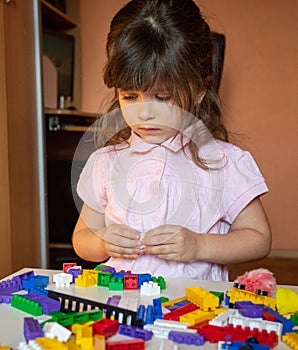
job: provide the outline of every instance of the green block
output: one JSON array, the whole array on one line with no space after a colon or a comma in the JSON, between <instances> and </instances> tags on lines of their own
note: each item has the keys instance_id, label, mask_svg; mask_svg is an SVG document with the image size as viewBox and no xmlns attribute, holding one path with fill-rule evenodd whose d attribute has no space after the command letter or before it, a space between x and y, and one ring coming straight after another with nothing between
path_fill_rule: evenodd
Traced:
<instances>
[{"instance_id":1,"label":"green block","mask_svg":"<svg viewBox=\"0 0 298 350\"><path fill-rule=\"evenodd\" d=\"M97 285L103 287L108 287L112 277L114 276L109 272L99 272L98 274L97 281Z\"/></svg>"},{"instance_id":2,"label":"green block","mask_svg":"<svg viewBox=\"0 0 298 350\"><path fill-rule=\"evenodd\" d=\"M61 325L65 327L70 326L74 324L79 324L84 323L90 321L97 321L102 319L102 310L91 310L89 311L78 312L68 313L70 314L57 313L52 316L52 318L43 323L42 326L47 322L56 322Z\"/></svg>"},{"instance_id":3,"label":"green block","mask_svg":"<svg viewBox=\"0 0 298 350\"><path fill-rule=\"evenodd\" d=\"M109 290L115 290L120 291L124 290L124 285L123 280L122 278L118 278L117 281L115 277L112 277L110 282L108 286L109 288Z\"/></svg>"},{"instance_id":4,"label":"green block","mask_svg":"<svg viewBox=\"0 0 298 350\"><path fill-rule=\"evenodd\" d=\"M224 299L224 292L213 291L209 291L210 293L218 297L219 299L219 305L221 305Z\"/></svg>"},{"instance_id":5,"label":"green block","mask_svg":"<svg viewBox=\"0 0 298 350\"><path fill-rule=\"evenodd\" d=\"M151 281L157 283L160 288L160 290L165 290L166 288L166 283L163 277L160 276L157 278L153 276L151 279Z\"/></svg>"},{"instance_id":6,"label":"green block","mask_svg":"<svg viewBox=\"0 0 298 350\"><path fill-rule=\"evenodd\" d=\"M34 301L24 297L25 296L18 295L14 295L11 302L11 306L30 314L35 316L39 316L43 314L42 309L42 308L39 302Z\"/></svg>"}]
</instances>

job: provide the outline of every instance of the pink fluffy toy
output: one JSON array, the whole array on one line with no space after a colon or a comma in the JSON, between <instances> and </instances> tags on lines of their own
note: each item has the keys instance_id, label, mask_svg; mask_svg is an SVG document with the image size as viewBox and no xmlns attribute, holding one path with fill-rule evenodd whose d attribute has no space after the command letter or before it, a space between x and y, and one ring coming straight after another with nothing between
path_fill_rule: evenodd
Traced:
<instances>
[{"instance_id":1,"label":"pink fluffy toy","mask_svg":"<svg viewBox=\"0 0 298 350\"><path fill-rule=\"evenodd\" d=\"M272 272L264 268L258 268L260 269L255 269L244 273L242 276L238 276L234 282L245 286L245 290L250 291L255 293L258 291L256 290L266 291L268 294L268 296L272 296L276 286L276 280Z\"/></svg>"}]
</instances>

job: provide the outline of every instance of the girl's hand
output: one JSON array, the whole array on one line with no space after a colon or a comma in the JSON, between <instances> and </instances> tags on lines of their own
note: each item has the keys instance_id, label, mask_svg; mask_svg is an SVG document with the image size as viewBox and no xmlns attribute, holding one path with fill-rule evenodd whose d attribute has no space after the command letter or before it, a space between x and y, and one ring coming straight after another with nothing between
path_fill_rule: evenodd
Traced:
<instances>
[{"instance_id":1,"label":"girl's hand","mask_svg":"<svg viewBox=\"0 0 298 350\"><path fill-rule=\"evenodd\" d=\"M144 253L154 255L160 258L160 259L169 260L180 262L188 262L192 260L197 260L198 252L198 242L200 235L189 230L183 227L174 225L164 225L153 229L147 232L142 240L142 244L146 247L143 250Z\"/></svg>"},{"instance_id":2,"label":"girl's hand","mask_svg":"<svg viewBox=\"0 0 298 350\"><path fill-rule=\"evenodd\" d=\"M135 259L139 256L141 252L140 247L141 245L139 232L124 225L114 224L104 228L96 232L96 235L102 239L104 243L104 248L107 254L112 257L116 258Z\"/></svg>"}]
</instances>

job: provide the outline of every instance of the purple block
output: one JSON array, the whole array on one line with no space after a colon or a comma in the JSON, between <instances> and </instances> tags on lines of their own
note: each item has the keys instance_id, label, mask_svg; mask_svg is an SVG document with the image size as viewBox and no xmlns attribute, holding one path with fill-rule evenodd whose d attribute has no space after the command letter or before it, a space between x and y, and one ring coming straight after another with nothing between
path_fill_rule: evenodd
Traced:
<instances>
[{"instance_id":1,"label":"purple block","mask_svg":"<svg viewBox=\"0 0 298 350\"><path fill-rule=\"evenodd\" d=\"M243 316L253 318L262 318L262 308L255 304L250 301L244 301L240 302L236 302L234 306L235 309L238 309L239 313Z\"/></svg>"},{"instance_id":2,"label":"purple block","mask_svg":"<svg viewBox=\"0 0 298 350\"><path fill-rule=\"evenodd\" d=\"M38 321L32 317L25 317L24 320L24 336L27 342L29 342L29 340L34 340L39 337L44 337L44 333Z\"/></svg>"},{"instance_id":3,"label":"purple block","mask_svg":"<svg viewBox=\"0 0 298 350\"><path fill-rule=\"evenodd\" d=\"M106 267L104 268L103 268L99 271L104 272L108 272L114 274L116 273L116 269L112 267Z\"/></svg>"},{"instance_id":4,"label":"purple block","mask_svg":"<svg viewBox=\"0 0 298 350\"><path fill-rule=\"evenodd\" d=\"M133 338L142 339L145 341L147 341L151 339L153 335L153 332L146 330L133 326L126 325L120 324L122 325L119 325L118 333L124 335L129 336Z\"/></svg>"},{"instance_id":5,"label":"purple block","mask_svg":"<svg viewBox=\"0 0 298 350\"><path fill-rule=\"evenodd\" d=\"M197 333L182 332L176 331L170 331L168 335L168 339L178 343L181 343L191 345L203 345L205 341L205 336Z\"/></svg>"},{"instance_id":6,"label":"purple block","mask_svg":"<svg viewBox=\"0 0 298 350\"><path fill-rule=\"evenodd\" d=\"M58 300L47 297L47 296L36 293L28 293L28 294L23 296L26 298L37 302L41 305L43 314L48 314L55 311L60 311L60 303Z\"/></svg>"},{"instance_id":7,"label":"purple block","mask_svg":"<svg viewBox=\"0 0 298 350\"><path fill-rule=\"evenodd\" d=\"M10 279L0 282L0 295L14 293L19 291L23 288L22 287L20 280L14 279Z\"/></svg>"},{"instance_id":8,"label":"purple block","mask_svg":"<svg viewBox=\"0 0 298 350\"><path fill-rule=\"evenodd\" d=\"M114 306L118 306L121 298L121 296L115 295L116 296L109 297L107 301L107 304L110 305Z\"/></svg>"},{"instance_id":9,"label":"purple block","mask_svg":"<svg viewBox=\"0 0 298 350\"><path fill-rule=\"evenodd\" d=\"M75 279L79 276L78 275L82 274L83 271L80 269L69 268L67 273L72 275L73 276L72 281L72 283L75 283Z\"/></svg>"},{"instance_id":10,"label":"purple block","mask_svg":"<svg viewBox=\"0 0 298 350\"><path fill-rule=\"evenodd\" d=\"M6 294L8 295L2 294L0 294L0 303L3 303L10 304L13 296L12 294Z\"/></svg>"}]
</instances>

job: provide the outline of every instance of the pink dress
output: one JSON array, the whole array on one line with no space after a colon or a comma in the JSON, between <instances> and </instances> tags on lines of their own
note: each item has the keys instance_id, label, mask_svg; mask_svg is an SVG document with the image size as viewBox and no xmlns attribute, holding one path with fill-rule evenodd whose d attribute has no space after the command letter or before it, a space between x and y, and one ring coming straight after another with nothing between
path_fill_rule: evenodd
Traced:
<instances>
[{"instance_id":1,"label":"pink dress","mask_svg":"<svg viewBox=\"0 0 298 350\"><path fill-rule=\"evenodd\" d=\"M81 174L77 188L78 194L85 203L94 210L105 215L105 221L107 226L114 223L123 224L138 230L142 234L151 229L164 224L180 225L198 233L207 233L226 234L229 230L231 224L242 210L256 197L268 191L265 181L258 167L249 152L244 151L232 144L214 140L206 146L200 148L201 156L209 160L208 164L211 170L205 170L195 164L191 158L190 153L188 139L184 138L182 143L180 137L172 138L159 145L146 143L136 134L132 133L127 145L121 145L115 150L113 146L108 146L94 152L89 158ZM134 273L148 273L152 275L176 278L188 278L214 280L228 280L228 273L225 266L199 261L192 261L188 263L165 261L150 255L142 255L135 260L110 258L107 264L114 267L118 270L130 270Z\"/></svg>"}]
</instances>

